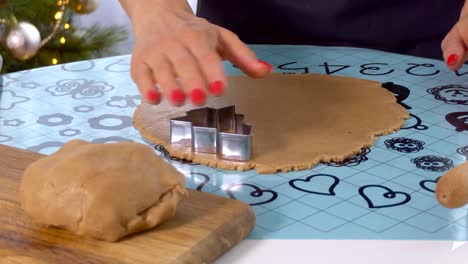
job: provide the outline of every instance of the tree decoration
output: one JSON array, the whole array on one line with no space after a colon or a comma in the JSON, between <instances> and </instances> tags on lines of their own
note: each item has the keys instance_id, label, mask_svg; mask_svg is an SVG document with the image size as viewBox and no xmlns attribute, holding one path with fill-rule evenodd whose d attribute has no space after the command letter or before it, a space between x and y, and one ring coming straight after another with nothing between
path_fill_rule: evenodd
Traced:
<instances>
[{"instance_id":1,"label":"tree decoration","mask_svg":"<svg viewBox=\"0 0 468 264\"><path fill-rule=\"evenodd\" d=\"M39 0L35 1L25 0L0 0L0 45L5 48L0 50L0 54L3 58L3 65L2 72L10 72L54 64L79 60L83 60L116 54L111 49L116 43L126 39L127 35L124 29L117 27L101 28L96 25L90 28L78 28L73 25L73 16L92 13L98 6L100 0Z\"/></svg>"}]
</instances>

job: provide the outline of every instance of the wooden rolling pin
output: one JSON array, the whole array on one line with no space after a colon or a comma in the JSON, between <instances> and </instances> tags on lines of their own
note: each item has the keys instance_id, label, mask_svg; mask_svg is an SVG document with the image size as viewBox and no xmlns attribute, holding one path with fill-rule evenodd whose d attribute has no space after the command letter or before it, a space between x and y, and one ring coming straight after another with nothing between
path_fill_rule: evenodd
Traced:
<instances>
[{"instance_id":1,"label":"wooden rolling pin","mask_svg":"<svg viewBox=\"0 0 468 264\"><path fill-rule=\"evenodd\" d=\"M461 207L468 203L468 161L450 170L440 178L436 186L436 191L435 189L436 196L440 204L448 208L456 208Z\"/></svg>"}]
</instances>

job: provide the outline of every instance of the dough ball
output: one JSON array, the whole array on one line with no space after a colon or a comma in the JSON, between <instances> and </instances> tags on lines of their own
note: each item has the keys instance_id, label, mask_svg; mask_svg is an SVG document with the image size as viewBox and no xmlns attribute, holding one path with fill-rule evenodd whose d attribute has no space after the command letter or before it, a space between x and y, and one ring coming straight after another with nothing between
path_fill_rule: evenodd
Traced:
<instances>
[{"instance_id":1,"label":"dough ball","mask_svg":"<svg viewBox=\"0 0 468 264\"><path fill-rule=\"evenodd\" d=\"M184 176L154 153L150 147L142 144L129 142L105 144L94 144L80 140L73 140L66 144L58 151L31 164L24 173L20 188L20 196L22 208L35 222L49 226L53 226L67 229L77 234L108 241L116 241L123 237L133 233L152 228L175 215L177 205L187 194Z\"/></svg>"},{"instance_id":2,"label":"dough ball","mask_svg":"<svg viewBox=\"0 0 468 264\"><path fill-rule=\"evenodd\" d=\"M46 264L46 262L41 261L31 257L25 256L8 256L0 258L0 264Z\"/></svg>"},{"instance_id":3,"label":"dough ball","mask_svg":"<svg viewBox=\"0 0 468 264\"><path fill-rule=\"evenodd\" d=\"M437 183L435 192L438 200L441 205L448 208L458 208L463 206L468 203L468 162L463 163L463 164L451 169L439 179L438 183Z\"/></svg>"}]
</instances>

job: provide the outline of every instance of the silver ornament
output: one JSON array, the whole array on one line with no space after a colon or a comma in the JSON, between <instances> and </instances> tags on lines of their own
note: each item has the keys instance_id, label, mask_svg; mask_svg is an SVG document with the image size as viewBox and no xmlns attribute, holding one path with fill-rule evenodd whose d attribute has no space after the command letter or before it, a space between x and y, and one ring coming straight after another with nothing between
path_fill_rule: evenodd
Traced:
<instances>
[{"instance_id":1,"label":"silver ornament","mask_svg":"<svg viewBox=\"0 0 468 264\"><path fill-rule=\"evenodd\" d=\"M6 47L11 54L16 58L20 60L25 60L29 59L35 55L40 48L41 38L40 33L36 27L30 23L26 22L20 22L15 24L9 29L5 39L5 43Z\"/></svg>"},{"instance_id":2,"label":"silver ornament","mask_svg":"<svg viewBox=\"0 0 468 264\"><path fill-rule=\"evenodd\" d=\"M96 10L99 4L99 0L72 0L71 3L72 8L76 13L83 14L88 14Z\"/></svg>"}]
</instances>

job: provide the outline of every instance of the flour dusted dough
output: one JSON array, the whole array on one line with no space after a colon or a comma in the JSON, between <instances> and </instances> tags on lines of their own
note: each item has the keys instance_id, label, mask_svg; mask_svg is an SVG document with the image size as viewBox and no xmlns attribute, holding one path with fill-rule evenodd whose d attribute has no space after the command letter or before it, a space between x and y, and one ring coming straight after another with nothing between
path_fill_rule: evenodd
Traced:
<instances>
[{"instance_id":1,"label":"flour dusted dough","mask_svg":"<svg viewBox=\"0 0 468 264\"><path fill-rule=\"evenodd\" d=\"M187 194L184 186L185 178L177 170L157 156L151 148L142 144L130 143L92 144L78 139L65 144L58 152L36 161L27 168L23 176L20 188L20 194L21 204L25 212L36 222L50 226L55 226L65 228L75 233L109 241L115 241L129 234L151 228L172 217L175 213L177 204Z\"/></svg>"},{"instance_id":2,"label":"flour dusted dough","mask_svg":"<svg viewBox=\"0 0 468 264\"><path fill-rule=\"evenodd\" d=\"M192 153L190 149L171 146L169 139L169 119L183 115L193 107L188 105L181 108L170 107L166 102L160 105L140 104L134 114L134 125L140 132L143 137L157 144L163 145L173 156L219 168L245 170L255 167L258 173L273 173L277 171L283 171L307 169L320 162L341 161L350 156L360 152L361 148L372 146L376 136L388 134L400 129L409 114L403 107L396 103L396 99L392 93L381 87L382 83L354 78L314 74L296 75L273 74L263 79L253 79L241 76L229 77L229 89L224 97L209 98L208 105L217 108L231 105L235 105L238 113L244 114L247 121L253 125L253 159L248 162L234 162L217 159L215 155Z\"/></svg>"}]
</instances>

